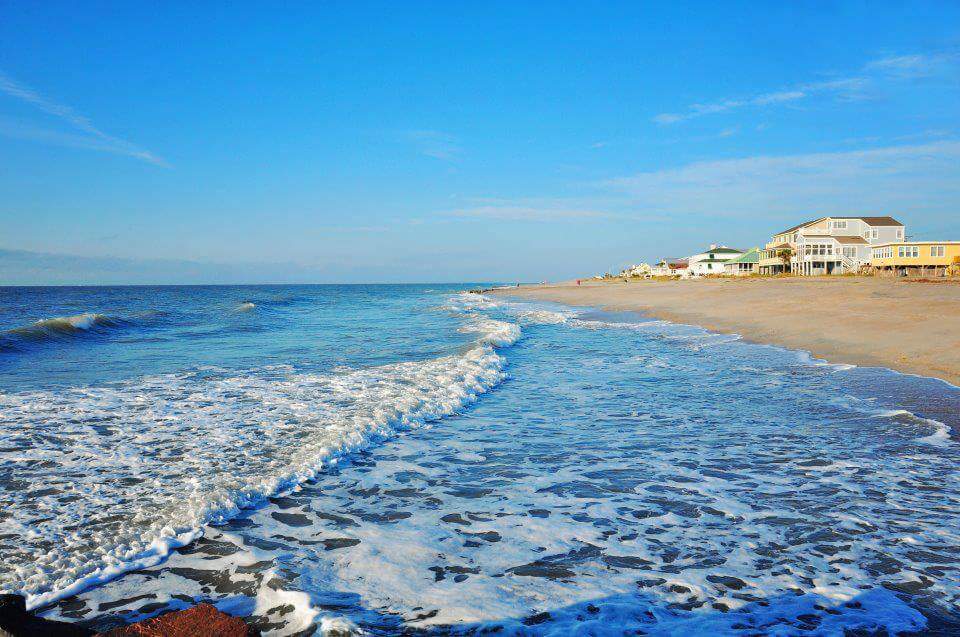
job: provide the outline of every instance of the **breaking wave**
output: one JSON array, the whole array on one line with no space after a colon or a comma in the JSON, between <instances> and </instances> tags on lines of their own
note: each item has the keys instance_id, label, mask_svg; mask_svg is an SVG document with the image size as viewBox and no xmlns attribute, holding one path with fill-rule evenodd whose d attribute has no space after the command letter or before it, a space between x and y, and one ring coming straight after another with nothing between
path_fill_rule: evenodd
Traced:
<instances>
[{"instance_id":1,"label":"breaking wave","mask_svg":"<svg viewBox=\"0 0 960 637\"><path fill-rule=\"evenodd\" d=\"M465 330L479 335L466 352L424 361L409 361L337 373L305 373L288 366L268 366L240 372L209 368L193 373L158 375L111 386L0 394L0 434L5 440L0 462L22 467L13 483L0 483L0 509L13 513L0 527L15 537L0 569L0 590L25 593L31 607L42 605L136 569L162 562L172 549L183 546L203 533L204 526L223 522L309 480L343 456L404 430L451 415L503 380L505 361L497 351L521 337L517 324L464 314ZM102 319L69 317L86 327Z\"/></svg>"},{"instance_id":2,"label":"breaking wave","mask_svg":"<svg viewBox=\"0 0 960 637\"><path fill-rule=\"evenodd\" d=\"M84 332L100 330L105 328L118 327L128 322L121 319L97 313L84 313L77 315L40 320L26 326L9 330L8 334L13 334L28 338L35 338L39 339L65 335L69 336Z\"/></svg>"},{"instance_id":3,"label":"breaking wave","mask_svg":"<svg viewBox=\"0 0 960 637\"><path fill-rule=\"evenodd\" d=\"M75 315L43 319L27 325L8 330L0 334L0 350L16 350L26 344L66 340L88 335L103 334L113 330L131 325L132 321L118 317L97 313L84 313Z\"/></svg>"}]
</instances>

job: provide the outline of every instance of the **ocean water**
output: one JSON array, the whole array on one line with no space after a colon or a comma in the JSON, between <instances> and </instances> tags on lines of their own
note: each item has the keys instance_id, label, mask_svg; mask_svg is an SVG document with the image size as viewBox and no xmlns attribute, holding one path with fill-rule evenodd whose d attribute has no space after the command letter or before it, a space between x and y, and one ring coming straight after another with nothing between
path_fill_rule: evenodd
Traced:
<instances>
[{"instance_id":1,"label":"ocean water","mask_svg":"<svg viewBox=\"0 0 960 637\"><path fill-rule=\"evenodd\" d=\"M731 635L957 634L960 629L960 442L960 389L932 379L815 361L807 355L639 316L462 293L465 286L261 286L234 287L0 288L0 590L23 592L44 614L103 629L202 601L250 618L268 634Z\"/></svg>"}]
</instances>

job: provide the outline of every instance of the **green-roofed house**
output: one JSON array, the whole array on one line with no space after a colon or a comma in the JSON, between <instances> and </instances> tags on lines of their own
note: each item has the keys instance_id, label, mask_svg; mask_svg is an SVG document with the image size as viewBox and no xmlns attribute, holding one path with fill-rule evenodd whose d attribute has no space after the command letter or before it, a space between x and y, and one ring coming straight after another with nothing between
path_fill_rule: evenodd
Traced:
<instances>
[{"instance_id":1,"label":"green-roofed house","mask_svg":"<svg viewBox=\"0 0 960 637\"><path fill-rule=\"evenodd\" d=\"M730 260L739 257L745 251L714 244L706 251L689 257L689 266L688 271L691 276L720 275L725 274L724 267L725 263Z\"/></svg>"},{"instance_id":2,"label":"green-roofed house","mask_svg":"<svg viewBox=\"0 0 960 637\"><path fill-rule=\"evenodd\" d=\"M728 261L724 265L724 273L729 276L743 276L759 273L759 259L760 255L758 247L754 247L738 257Z\"/></svg>"}]
</instances>

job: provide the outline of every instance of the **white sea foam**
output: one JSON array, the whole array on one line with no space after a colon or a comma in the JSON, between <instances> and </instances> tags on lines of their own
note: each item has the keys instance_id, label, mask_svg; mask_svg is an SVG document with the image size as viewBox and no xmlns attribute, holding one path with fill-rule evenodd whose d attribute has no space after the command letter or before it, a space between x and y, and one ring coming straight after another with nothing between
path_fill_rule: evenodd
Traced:
<instances>
[{"instance_id":1,"label":"white sea foam","mask_svg":"<svg viewBox=\"0 0 960 637\"><path fill-rule=\"evenodd\" d=\"M128 571L160 562L174 549L194 539L208 523L222 521L312 478L339 457L401 430L452 414L502 380L504 360L496 351L521 337L518 325L490 319L470 319L464 328L479 335L475 345L463 354L330 374L301 373L287 366L271 366L238 373L210 368L195 373L159 375L110 386L0 394L0 435L5 440L0 460L22 468L17 475L23 486L0 492L2 509L11 514L0 522L0 532L17 538L0 567L0 590L24 592L33 608Z\"/></svg>"},{"instance_id":2,"label":"white sea foam","mask_svg":"<svg viewBox=\"0 0 960 637\"><path fill-rule=\"evenodd\" d=\"M832 369L836 371L848 371L857 367L856 365L843 363L834 363L821 359L814 358L808 351L795 351L796 357L801 365L819 367L824 367Z\"/></svg>"},{"instance_id":3,"label":"white sea foam","mask_svg":"<svg viewBox=\"0 0 960 637\"><path fill-rule=\"evenodd\" d=\"M518 317L523 323L530 324L560 324L567 323L575 313L571 312L564 312L549 310L526 310L518 312Z\"/></svg>"},{"instance_id":4,"label":"white sea foam","mask_svg":"<svg viewBox=\"0 0 960 637\"><path fill-rule=\"evenodd\" d=\"M951 430L947 424L936 420L922 417L903 409L882 411L876 415L887 418L904 418L908 420L920 423L926 427L932 429L932 433L916 438L916 441L939 446L949 444L951 440L950 436Z\"/></svg>"},{"instance_id":5,"label":"white sea foam","mask_svg":"<svg viewBox=\"0 0 960 637\"><path fill-rule=\"evenodd\" d=\"M249 312L255 309L257 305L252 302L244 302L237 305L235 309L236 312Z\"/></svg>"}]
</instances>

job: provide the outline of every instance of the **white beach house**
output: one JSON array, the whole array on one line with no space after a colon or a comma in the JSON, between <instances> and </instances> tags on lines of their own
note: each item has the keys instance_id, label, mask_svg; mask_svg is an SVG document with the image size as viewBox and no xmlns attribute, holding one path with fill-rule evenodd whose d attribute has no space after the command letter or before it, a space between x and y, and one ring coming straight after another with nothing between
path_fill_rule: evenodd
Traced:
<instances>
[{"instance_id":1,"label":"white beach house","mask_svg":"<svg viewBox=\"0 0 960 637\"><path fill-rule=\"evenodd\" d=\"M689 273L693 276L716 275L722 275L725 271L724 267L725 263L744 254L744 251L727 247L722 245L712 244L707 251L690 256L688 260L689 266Z\"/></svg>"},{"instance_id":2,"label":"white beach house","mask_svg":"<svg viewBox=\"0 0 960 637\"><path fill-rule=\"evenodd\" d=\"M791 273L805 275L839 274L858 271L869 266L872 258L871 246L903 240L905 236L905 226L894 218L887 216L873 217L822 217L787 229L776 234L760 253L759 270L761 274Z\"/></svg>"},{"instance_id":3,"label":"white beach house","mask_svg":"<svg viewBox=\"0 0 960 637\"><path fill-rule=\"evenodd\" d=\"M652 276L684 276L687 272L689 264L688 260L685 256L684 258L666 258L662 259L652 267L651 272Z\"/></svg>"}]
</instances>

